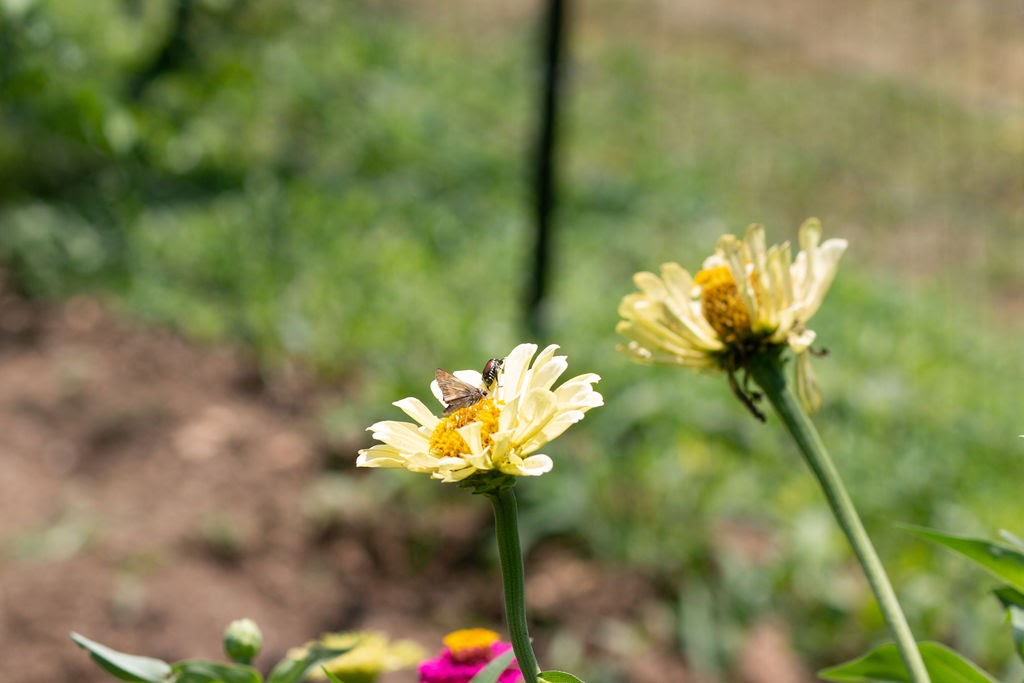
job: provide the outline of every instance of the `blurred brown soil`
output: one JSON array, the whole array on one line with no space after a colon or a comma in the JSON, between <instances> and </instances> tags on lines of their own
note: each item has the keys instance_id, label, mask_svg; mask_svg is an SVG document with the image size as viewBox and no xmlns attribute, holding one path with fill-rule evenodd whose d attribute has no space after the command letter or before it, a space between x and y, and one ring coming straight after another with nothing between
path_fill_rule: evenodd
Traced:
<instances>
[{"instance_id":1,"label":"blurred brown soil","mask_svg":"<svg viewBox=\"0 0 1024 683\"><path fill-rule=\"evenodd\" d=\"M352 452L333 456L344 464L335 515L309 514L308 500L324 480L335 447L324 437L317 416L326 398L339 399L336 391L288 371L267 378L238 349L195 345L172 333L122 320L91 298L79 298L60 305L32 303L0 293L0 633L3 679L28 683L63 680L89 683L110 680L67 637L72 630L121 650L175 660L190 658L220 659L221 629L234 618L251 617L263 627L266 645L257 665L265 671L289 648L328 630L376 628L436 650L444 633L462 626L502 627L500 583L491 558L490 512L475 499L439 508L433 516L403 518L387 503L365 499L367 479L350 467ZM629 670L628 681L693 681L675 644L673 611L643 574L597 565L556 544L537 548L527 557L530 605L541 655L559 633L607 670ZM742 663L737 680L760 683L774 661L773 683L808 680L787 646L783 629L754 633L749 649L763 663ZM413 681L416 675L406 670L384 680Z\"/></svg>"},{"instance_id":2,"label":"blurred brown soil","mask_svg":"<svg viewBox=\"0 0 1024 683\"><path fill-rule=\"evenodd\" d=\"M1017 0L946 0L937 3L920 0L863 0L859 2L794 0L754 3L743 0L626 0L614 3L568 3L573 29L586 31L592 17L604 22L609 13L622 17L619 30L642 30L656 46L661 40L672 46L694 34L738 36L793 58L794 63L872 74L936 91L968 106L1019 114L1024 104L1024 6ZM459 12L437 13L432 3L415 3L425 20L446 20L477 29L513 21L526 23L539 22L545 2L535 0L515 2L470 0L458 3Z\"/></svg>"},{"instance_id":3,"label":"blurred brown soil","mask_svg":"<svg viewBox=\"0 0 1024 683\"><path fill-rule=\"evenodd\" d=\"M1015 0L947 0L937 3L914 0L863 0L857 3L780 0L770 3L751 3L740 0L662 0L657 13L668 19L662 30L670 31L688 28L715 29L738 33L796 54L801 62L864 71L930 88L971 106L1019 111L1024 102L1024 6Z\"/></svg>"}]
</instances>

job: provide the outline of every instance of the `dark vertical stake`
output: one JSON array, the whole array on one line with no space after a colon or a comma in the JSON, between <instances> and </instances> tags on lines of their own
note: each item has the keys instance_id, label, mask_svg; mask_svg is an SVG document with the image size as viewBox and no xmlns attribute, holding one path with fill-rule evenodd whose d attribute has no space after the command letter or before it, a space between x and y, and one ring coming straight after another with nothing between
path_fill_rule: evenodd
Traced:
<instances>
[{"instance_id":1,"label":"dark vertical stake","mask_svg":"<svg viewBox=\"0 0 1024 683\"><path fill-rule=\"evenodd\" d=\"M565 0L548 0L544 26L543 46L544 52L544 67L542 89L541 114L535 148L534 202L535 236L533 270L528 289L525 310L527 328L536 340L541 340L545 332L545 325L543 301L547 290L551 257L551 221L555 206L556 135L561 69L564 47Z\"/></svg>"},{"instance_id":2,"label":"dark vertical stake","mask_svg":"<svg viewBox=\"0 0 1024 683\"><path fill-rule=\"evenodd\" d=\"M128 86L130 99L137 101L141 99L146 88L163 74L181 67L190 57L189 31L194 19L194 9L193 0L177 0L177 5L171 29L160 49L155 53L150 62L132 77Z\"/></svg>"}]
</instances>

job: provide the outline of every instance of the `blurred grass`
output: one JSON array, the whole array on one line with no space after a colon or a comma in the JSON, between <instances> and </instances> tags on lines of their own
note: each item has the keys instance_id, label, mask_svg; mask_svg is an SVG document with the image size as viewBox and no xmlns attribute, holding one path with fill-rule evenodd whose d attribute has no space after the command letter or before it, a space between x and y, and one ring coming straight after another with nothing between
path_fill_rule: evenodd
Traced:
<instances>
[{"instance_id":1,"label":"blurred grass","mask_svg":"<svg viewBox=\"0 0 1024 683\"><path fill-rule=\"evenodd\" d=\"M571 370L600 372L607 405L551 446L556 472L522 486L528 537L567 535L584 541L598 559L647 567L680 599L680 638L694 650L700 641L687 625L702 590L721 637L691 657L713 663L734 648L744 625L766 612L782 611L797 630L800 650L828 662L858 653L885 632L812 483L777 424L758 425L736 404L721 379L630 365L615 353L615 309L634 272L672 259L695 269L721 233L764 221L773 242L792 237L803 217L818 215L828 235L847 236L852 245L815 328L831 353L816 365L827 399L819 424L922 634L946 638L975 656L998 662L1010 644L976 574L892 526L897 521L986 534L1019 521L1020 324L992 302L1020 294L1022 238L1019 120L974 109L913 85L816 67L754 42L725 34L648 32L653 16L606 2L579 19L571 69L554 286L548 305L551 335L570 356ZM341 443L366 443L365 425L399 415L388 403L410 393L423 396L434 367L472 368L518 343L529 235L525 160L534 113L530 18L459 8L436 14L379 3L196 2L181 62L129 94L172 24L171 4L96 2L94 15L69 2L5 2L0 37L8 58L0 66L0 258L26 292L49 298L96 290L133 315L179 327L199 339L238 339L255 348L269 366L299 357L352 389L324 419ZM435 495L418 481L407 482L419 497ZM978 596L950 605L950 594Z\"/></svg>"}]
</instances>

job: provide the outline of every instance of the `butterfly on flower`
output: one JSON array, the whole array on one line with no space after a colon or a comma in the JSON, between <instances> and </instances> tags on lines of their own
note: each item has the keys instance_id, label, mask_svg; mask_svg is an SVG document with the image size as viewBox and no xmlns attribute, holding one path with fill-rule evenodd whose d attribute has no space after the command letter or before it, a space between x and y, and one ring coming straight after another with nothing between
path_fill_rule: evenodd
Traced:
<instances>
[{"instance_id":1,"label":"butterfly on flower","mask_svg":"<svg viewBox=\"0 0 1024 683\"><path fill-rule=\"evenodd\" d=\"M442 414L447 416L460 409L474 405L487 396L491 388L497 380L497 376L504 363L504 359L492 358L487 361L482 372L482 383L479 388L461 380L454 375L440 368L436 369L435 378L440 389L445 408Z\"/></svg>"}]
</instances>

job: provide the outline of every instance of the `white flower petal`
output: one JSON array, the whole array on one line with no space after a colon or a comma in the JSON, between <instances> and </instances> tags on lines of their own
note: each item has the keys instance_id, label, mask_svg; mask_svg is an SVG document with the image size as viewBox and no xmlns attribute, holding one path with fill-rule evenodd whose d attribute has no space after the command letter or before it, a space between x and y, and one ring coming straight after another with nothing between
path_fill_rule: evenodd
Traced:
<instances>
[{"instance_id":1,"label":"white flower petal","mask_svg":"<svg viewBox=\"0 0 1024 683\"><path fill-rule=\"evenodd\" d=\"M440 462L433 476L445 482L457 482L465 479L478 471L477 469L469 465L465 460L458 458L444 458Z\"/></svg>"},{"instance_id":2,"label":"white flower petal","mask_svg":"<svg viewBox=\"0 0 1024 683\"><path fill-rule=\"evenodd\" d=\"M752 320L759 320L757 300L750 281L748 270L749 257L745 242L738 240L735 236L726 234L720 238L718 244L718 250L725 261L736 284L741 297L749 313Z\"/></svg>"},{"instance_id":3,"label":"white flower petal","mask_svg":"<svg viewBox=\"0 0 1024 683\"><path fill-rule=\"evenodd\" d=\"M555 344L550 344L539 353L532 364L532 369L535 373L540 368L556 358L555 351L560 347ZM564 356L561 357L564 361Z\"/></svg>"},{"instance_id":4,"label":"white flower petal","mask_svg":"<svg viewBox=\"0 0 1024 683\"><path fill-rule=\"evenodd\" d=\"M524 443L533 438L556 413L556 406L557 400L554 393L541 389L536 389L529 392L521 403L518 415L519 423L514 434L513 441L517 443Z\"/></svg>"},{"instance_id":5,"label":"white flower petal","mask_svg":"<svg viewBox=\"0 0 1024 683\"><path fill-rule=\"evenodd\" d=\"M544 426L521 444L519 451L527 455L560 435L571 425L583 419L584 411L572 410L559 413L546 422Z\"/></svg>"},{"instance_id":6,"label":"white flower petal","mask_svg":"<svg viewBox=\"0 0 1024 683\"><path fill-rule=\"evenodd\" d=\"M525 384L530 360L538 348L536 344L519 344L506 357L503 364L500 384L496 392L497 397L506 403L521 393Z\"/></svg>"},{"instance_id":7,"label":"white flower petal","mask_svg":"<svg viewBox=\"0 0 1024 683\"><path fill-rule=\"evenodd\" d=\"M802 353L797 355L796 359L795 382L798 397L805 408L812 413L818 411L822 404L822 397L810 365L810 353Z\"/></svg>"},{"instance_id":8,"label":"white flower petal","mask_svg":"<svg viewBox=\"0 0 1024 683\"><path fill-rule=\"evenodd\" d=\"M407 459L406 468L411 471L416 472L429 473L436 470L441 459L438 458L428 453L422 452L418 453L410 454Z\"/></svg>"},{"instance_id":9,"label":"white flower petal","mask_svg":"<svg viewBox=\"0 0 1024 683\"><path fill-rule=\"evenodd\" d=\"M616 327L616 331L652 351L659 349L679 358L679 364L686 364L685 359L707 356L710 350L698 346L685 337L677 334L676 330L665 325L659 320L643 316L637 316L632 320L620 321ZM725 347L719 343L720 349Z\"/></svg>"},{"instance_id":10,"label":"white flower petal","mask_svg":"<svg viewBox=\"0 0 1024 683\"><path fill-rule=\"evenodd\" d=\"M412 397L408 397L395 402L392 404L398 407L407 415L418 423L431 430L435 428L439 420L419 399Z\"/></svg>"},{"instance_id":11,"label":"white flower petal","mask_svg":"<svg viewBox=\"0 0 1024 683\"><path fill-rule=\"evenodd\" d=\"M491 435L490 457L492 462L500 462L506 460L512 448L512 431L505 432L496 432Z\"/></svg>"},{"instance_id":12,"label":"white flower petal","mask_svg":"<svg viewBox=\"0 0 1024 683\"><path fill-rule=\"evenodd\" d=\"M805 329L798 332L794 331L790 333L787 341L791 349L797 354L804 354L814 342L817 334L812 330Z\"/></svg>"},{"instance_id":13,"label":"white flower petal","mask_svg":"<svg viewBox=\"0 0 1024 683\"><path fill-rule=\"evenodd\" d=\"M636 273L633 278L634 284L642 292L645 297L662 299L667 295L664 282L653 273L644 271Z\"/></svg>"},{"instance_id":14,"label":"white flower petal","mask_svg":"<svg viewBox=\"0 0 1024 683\"><path fill-rule=\"evenodd\" d=\"M501 468L503 472L523 476L538 476L553 470L553 461L549 456L541 454L536 454L523 459L517 459L516 464L511 463Z\"/></svg>"},{"instance_id":15,"label":"white flower petal","mask_svg":"<svg viewBox=\"0 0 1024 683\"><path fill-rule=\"evenodd\" d=\"M565 356L556 356L540 365L535 363L529 384L531 388L551 389L551 387L558 378L568 367Z\"/></svg>"},{"instance_id":16,"label":"white flower petal","mask_svg":"<svg viewBox=\"0 0 1024 683\"><path fill-rule=\"evenodd\" d=\"M472 386L477 387L482 384L482 375L479 371L473 370L457 370L452 373L455 377Z\"/></svg>"},{"instance_id":17,"label":"white flower petal","mask_svg":"<svg viewBox=\"0 0 1024 683\"><path fill-rule=\"evenodd\" d=\"M373 438L390 445L404 452L426 451L429 446L429 439L420 432L418 427L412 423L395 421L383 421L372 425Z\"/></svg>"},{"instance_id":18,"label":"white flower petal","mask_svg":"<svg viewBox=\"0 0 1024 683\"><path fill-rule=\"evenodd\" d=\"M482 436L482 423L474 421L463 427L457 430L468 446L468 453L463 454L463 457L470 461L475 467L480 467L480 462L485 462L480 458L484 452L484 448Z\"/></svg>"},{"instance_id":19,"label":"white flower petal","mask_svg":"<svg viewBox=\"0 0 1024 683\"><path fill-rule=\"evenodd\" d=\"M675 323L672 328L679 336L695 347L708 351L719 350L722 346L714 330L703 316L700 301L693 299L694 283L688 272L677 264L669 262L661 265L661 274L665 282L666 296L663 303L670 317L666 317L666 324Z\"/></svg>"},{"instance_id":20,"label":"white flower petal","mask_svg":"<svg viewBox=\"0 0 1024 683\"><path fill-rule=\"evenodd\" d=\"M592 385L601 379L598 375L591 373L572 378L561 385L555 391L556 402L560 409L571 408L591 408L603 405L603 397L597 392L593 390Z\"/></svg>"},{"instance_id":21,"label":"white flower petal","mask_svg":"<svg viewBox=\"0 0 1024 683\"><path fill-rule=\"evenodd\" d=\"M368 449L360 450L356 462L357 466L364 467L397 468L402 468L406 467L407 461L407 457L395 448L389 445L383 444L378 444Z\"/></svg>"}]
</instances>

